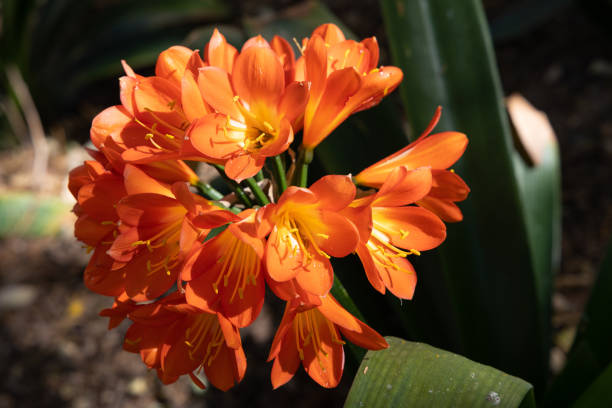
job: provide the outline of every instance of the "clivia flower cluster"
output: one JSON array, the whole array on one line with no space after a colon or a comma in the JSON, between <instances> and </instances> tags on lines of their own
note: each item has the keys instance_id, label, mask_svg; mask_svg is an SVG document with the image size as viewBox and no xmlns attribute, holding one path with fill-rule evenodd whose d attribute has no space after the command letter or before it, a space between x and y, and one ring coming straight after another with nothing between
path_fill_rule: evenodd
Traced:
<instances>
[{"instance_id":1,"label":"clivia flower cluster","mask_svg":"<svg viewBox=\"0 0 612 408\"><path fill-rule=\"evenodd\" d=\"M446 235L445 222L457 222L463 217L455 202L465 199L470 189L450 168L460 158L467 144L467 136L453 131L429 135L439 119L440 109L420 139L355 175L327 175L307 187L307 169L315 147L351 114L373 106L399 85L403 73L396 67L378 67L378 47L374 37L358 42L346 39L338 27L328 23L317 28L310 37L302 40L299 59L286 40L277 36L270 43L260 36L249 39L238 52L216 29L202 54L181 46L173 46L160 54L153 77L138 76L124 61L125 76L120 79L120 105L109 107L96 116L91 126L92 159L70 172L69 188L77 200L75 234L93 254L84 274L85 286L100 294L116 298L113 307L100 313L109 317L111 329L127 318L132 322L124 339L124 349L133 352L167 384L186 374L203 387L196 374L203 370L210 383L225 391L243 378L247 366L239 329L251 325L262 309L266 287L287 304L270 350L271 380L275 388L288 382L301 364L312 379L326 388L338 385L344 365L344 338L368 350L388 347L382 336L346 311L329 293L335 280L330 258L358 254L372 287L383 294L387 290L402 299L411 299L417 279L409 257L441 245ZM216 168L234 192L226 197L200 179L187 163L204 162ZM297 159L290 146L299 139Z\"/></svg>"}]
</instances>

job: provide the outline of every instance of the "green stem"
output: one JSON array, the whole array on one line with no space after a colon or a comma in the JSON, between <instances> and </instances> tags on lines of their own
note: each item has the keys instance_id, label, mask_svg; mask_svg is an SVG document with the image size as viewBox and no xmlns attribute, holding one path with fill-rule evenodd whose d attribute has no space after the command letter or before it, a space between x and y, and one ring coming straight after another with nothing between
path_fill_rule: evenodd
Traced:
<instances>
[{"instance_id":1,"label":"green stem","mask_svg":"<svg viewBox=\"0 0 612 408\"><path fill-rule=\"evenodd\" d=\"M245 180L246 184L247 183L254 195L259 204L263 206L270 203L269 199L268 198L259 186L254 178L250 177Z\"/></svg>"},{"instance_id":2,"label":"green stem","mask_svg":"<svg viewBox=\"0 0 612 408\"><path fill-rule=\"evenodd\" d=\"M227 183L236 195L237 197L246 207L251 208L253 205L250 199L235 180L233 180L226 175L224 170L224 166L219 164L212 164L217 170L226 183Z\"/></svg>"},{"instance_id":3,"label":"green stem","mask_svg":"<svg viewBox=\"0 0 612 408\"><path fill-rule=\"evenodd\" d=\"M296 165L296 169L292 184L301 187L307 187L308 169L308 165L312 162L313 156L313 150L304 148L305 147L301 146L298 153L298 157Z\"/></svg>"},{"instance_id":4,"label":"green stem","mask_svg":"<svg viewBox=\"0 0 612 408\"><path fill-rule=\"evenodd\" d=\"M277 182L280 195L287 189L287 183L284 165L281 157L282 156L278 155L273 157L274 169L274 175Z\"/></svg>"},{"instance_id":5,"label":"green stem","mask_svg":"<svg viewBox=\"0 0 612 408\"><path fill-rule=\"evenodd\" d=\"M365 319L355 304L342 284L340 280L337 275L334 278L334 282L332 287L331 292L335 299L349 312L354 316L360 320L365 323ZM349 348L356 359L358 363L362 360L365 354L365 350L352 344L353 343L348 343Z\"/></svg>"},{"instance_id":6,"label":"green stem","mask_svg":"<svg viewBox=\"0 0 612 408\"><path fill-rule=\"evenodd\" d=\"M209 184L198 180L194 185L197 189L200 194L207 198L211 200L220 200L225 196Z\"/></svg>"},{"instance_id":7,"label":"green stem","mask_svg":"<svg viewBox=\"0 0 612 408\"><path fill-rule=\"evenodd\" d=\"M264 175L262 170L260 170L254 177L257 182L264 180Z\"/></svg>"}]
</instances>

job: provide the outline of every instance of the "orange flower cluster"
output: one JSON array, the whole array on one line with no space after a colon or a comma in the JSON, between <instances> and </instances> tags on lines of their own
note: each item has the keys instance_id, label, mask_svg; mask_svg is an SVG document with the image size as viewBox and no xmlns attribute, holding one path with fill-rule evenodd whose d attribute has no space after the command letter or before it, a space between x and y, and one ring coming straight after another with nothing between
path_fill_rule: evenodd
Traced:
<instances>
[{"instance_id":1,"label":"orange flower cluster","mask_svg":"<svg viewBox=\"0 0 612 408\"><path fill-rule=\"evenodd\" d=\"M125 76L120 79L120 104L104 110L92 121L92 159L70 173L69 189L77 200L75 234L93 254L83 276L86 286L97 293L116 298L113 307L102 311L112 329L127 318L131 321L123 348L141 355L142 361L167 384L186 374L203 387L197 375L202 369L211 385L226 391L243 378L247 366L239 329L251 325L262 309L266 287L287 304L270 351L272 385L276 388L290 380L301 364L312 379L326 388L338 385L344 366L343 337L361 347L377 350L388 346L379 334L345 310L330 294L334 279L331 258L357 254L373 287L383 294L387 289L402 299L412 298L417 277L408 257L441 245L446 235L445 222L459 221L462 215L455 202L465 199L470 189L450 168L460 157L468 144L465 135L450 131L429 136L440 115L440 109L423 135L405 148L355 175L327 175L306 188L304 171L314 148L351 114L375 105L399 84L403 73L396 67L378 67L378 47L374 37L358 42L347 40L336 26L326 23L302 41L297 60L289 43L278 36L269 43L260 36L249 39L238 52L216 29L201 58L200 52L176 45L160 54L153 77L138 76L124 61ZM196 161L216 167L235 193L226 197L202 182L187 163ZM303 131L297 160L286 173L283 163L296 156L287 152L299 131ZM261 180L265 163L271 182ZM261 185L273 186L264 194ZM355 183L370 190L357 190Z\"/></svg>"}]
</instances>

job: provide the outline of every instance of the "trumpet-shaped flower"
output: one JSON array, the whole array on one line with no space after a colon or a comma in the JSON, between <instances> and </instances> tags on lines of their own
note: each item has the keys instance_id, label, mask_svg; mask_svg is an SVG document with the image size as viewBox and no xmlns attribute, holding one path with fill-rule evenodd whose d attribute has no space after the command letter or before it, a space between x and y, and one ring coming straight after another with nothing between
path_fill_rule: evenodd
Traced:
<instances>
[{"instance_id":1,"label":"trumpet-shaped flower","mask_svg":"<svg viewBox=\"0 0 612 408\"><path fill-rule=\"evenodd\" d=\"M124 290L124 274L122 270L123 263L118 262L107 255L107 251L118 234L118 216L115 208L117 204L127 193L121 176L104 168L103 164L97 161L86 161L83 165L71 170L69 177L69 189L78 201L73 210L78 217L75 223L75 236L87 246L89 252L94 251L84 273L84 282L87 287L94 292L109 296L119 296Z\"/></svg>"},{"instance_id":2,"label":"trumpet-shaped flower","mask_svg":"<svg viewBox=\"0 0 612 408\"><path fill-rule=\"evenodd\" d=\"M315 183L309 189L290 186L279 199L278 203L266 206L263 211L263 228L272 229L266 245L266 266L269 278L268 283L278 296L286 300L292 300L298 297L305 303L319 304L319 296L327 294L333 283L333 270L329 260L330 256L341 257L346 256L354 250L359 238L358 231L351 221L338 212L351 203L356 191L348 176L325 176Z\"/></svg>"},{"instance_id":3,"label":"trumpet-shaped flower","mask_svg":"<svg viewBox=\"0 0 612 408\"><path fill-rule=\"evenodd\" d=\"M198 82L203 98L217 113L207 115L195 121L188 133L192 145L204 155L224 163L226 173L230 178L240 181L256 174L262 167L266 157L277 155L286 150L293 139L292 122L296 121L300 116L308 94L306 85L299 83L285 84L285 71L279 57L266 41L260 36L247 41L236 59L231 73L219 67L210 66L199 69Z\"/></svg>"},{"instance_id":4,"label":"trumpet-shaped flower","mask_svg":"<svg viewBox=\"0 0 612 408\"><path fill-rule=\"evenodd\" d=\"M265 239L257 235L254 210L250 209L239 214L238 221L231 224L223 232L206 242L195 251L186 263L182 273L182 279L188 282L186 289L187 302L203 310L221 313L237 327L246 327L255 320L263 306L265 289L263 258Z\"/></svg>"},{"instance_id":5,"label":"trumpet-shaped flower","mask_svg":"<svg viewBox=\"0 0 612 408\"><path fill-rule=\"evenodd\" d=\"M444 132L428 136L438 122L441 114L441 108L439 107L428 127L418 139L399 151L366 168L354 177L355 181L361 185L378 188L383 184L391 172L398 166L405 166L409 169L414 169L424 166L432 167L432 188L426 196L418 200L417 204L434 212L446 222L460 222L463 216L455 202L465 200L470 190L463 180L451 170L447 170L461 157L466 148L468 141L466 135L458 132Z\"/></svg>"},{"instance_id":6,"label":"trumpet-shaped flower","mask_svg":"<svg viewBox=\"0 0 612 408\"><path fill-rule=\"evenodd\" d=\"M380 100L399 85L404 74L396 67L377 67L379 54L378 45L374 37L358 42L346 39L338 27L332 24L325 24L316 29L309 40L305 41L304 54L297 64L296 79L309 81L311 85L309 99L305 110L303 146L308 149L314 148L351 114L378 104Z\"/></svg>"},{"instance_id":7,"label":"trumpet-shaped flower","mask_svg":"<svg viewBox=\"0 0 612 408\"><path fill-rule=\"evenodd\" d=\"M204 199L189 192L186 185L180 182L176 183L171 187L157 181L132 165L126 165L125 174L125 184L128 195L117 204L116 210L120 220L119 234L107 252L114 260L124 263L125 287L128 296L135 298L155 299L164 293L176 282L186 255L198 238L206 235L211 228L233 220L235 216L231 212L220 209ZM192 221L193 220L209 219L207 228L197 228Z\"/></svg>"},{"instance_id":8,"label":"trumpet-shaped flower","mask_svg":"<svg viewBox=\"0 0 612 408\"><path fill-rule=\"evenodd\" d=\"M330 388L337 386L342 376L344 361L343 341L339 333L358 346L373 350L383 349L388 346L385 340L378 333L343 309L330 294L321 299L320 305L316 307L306 308L298 302L288 302L281 322L273 341L269 355L268 361L274 360L271 376L272 384L275 389L291 380L301 363L310 377L323 387Z\"/></svg>"},{"instance_id":9,"label":"trumpet-shaped flower","mask_svg":"<svg viewBox=\"0 0 612 408\"><path fill-rule=\"evenodd\" d=\"M205 387L193 372L203 370L211 384L220 389L225 391L232 387L243 378L246 368L246 360L242 347L238 329L220 314L207 313L185 303L183 296L175 293L158 302L138 306L127 315L134 322L125 335L124 350L140 354L143 361L148 367L156 369L159 377L166 384L173 383L182 375L188 374L199 387Z\"/></svg>"},{"instance_id":10,"label":"trumpet-shaped flower","mask_svg":"<svg viewBox=\"0 0 612 408\"><path fill-rule=\"evenodd\" d=\"M429 192L432 184L432 176L429 167L410 170L402 166L393 171L378 193L354 201L346 212L356 224L360 226L360 240L356 251L363 264L368 280L376 290L384 294L386 288L399 298L412 299L417 279L414 268L407 258L410 255L419 255L423 251L435 248L443 242L446 236L446 226L436 215L425 209L415 206L407 206L421 199Z\"/></svg>"}]
</instances>

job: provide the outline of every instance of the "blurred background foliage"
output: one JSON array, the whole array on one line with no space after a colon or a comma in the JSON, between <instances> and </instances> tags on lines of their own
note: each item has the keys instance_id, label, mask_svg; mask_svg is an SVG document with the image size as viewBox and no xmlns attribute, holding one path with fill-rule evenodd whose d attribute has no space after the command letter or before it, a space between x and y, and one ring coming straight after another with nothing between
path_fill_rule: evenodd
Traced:
<instances>
[{"instance_id":1,"label":"blurred background foliage","mask_svg":"<svg viewBox=\"0 0 612 408\"><path fill-rule=\"evenodd\" d=\"M117 78L122 74L120 60L125 59L138 73L151 74L158 53L175 43L202 50L216 26L237 47L249 36L261 33L270 40L274 34L300 39L321 23L334 21L354 40L376 34L381 45L381 64L400 66L406 75L401 88L375 108L353 116L317 149L312 180L326 172L354 173L403 146L422 132L438 104L443 106L442 120L434 132L457 129L470 137L468 151L455 168L473 189L469 199L460 205L466 217L462 223L449 225L447 240L442 247L415 260L419 281L414 301L406 302L372 292L355 257L338 260L334 267L367 322L383 334L426 343L490 366L532 383L538 401L545 406L571 405L586 406L605 397L601 393L611 374L609 298L612 293L610 256L603 267L574 341L572 330L563 341L569 351L567 369L551 368L549 357L559 341L551 310L556 272L560 271L562 201L559 147L554 137L544 140L534 161L507 113L494 48L516 43L528 48L533 36L562 16L577 12L606 34L612 4L609 0L433 1L400 0L362 1L273 1L251 2L215 0L2 0L0 42L0 149L6 154L29 145L48 156L47 142L55 140L61 146L87 142L90 119L104 107L119 103ZM33 193L0 191L0 235L51 236L59 231L58 220L70 205L55 199L40 200ZM612 70L606 55L588 67L609 80ZM529 70L519 56L497 56L518 71ZM601 214L603 234L609 234L609 212ZM560 79L554 65L545 74ZM601 192L609 204L610 193Z\"/></svg>"}]
</instances>

